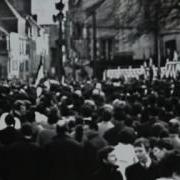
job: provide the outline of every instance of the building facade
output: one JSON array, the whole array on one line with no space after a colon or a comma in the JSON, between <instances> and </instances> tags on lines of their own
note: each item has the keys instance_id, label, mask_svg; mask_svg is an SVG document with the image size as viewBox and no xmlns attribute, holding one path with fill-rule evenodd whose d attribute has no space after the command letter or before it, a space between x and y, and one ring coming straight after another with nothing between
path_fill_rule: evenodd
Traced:
<instances>
[{"instance_id":1,"label":"building facade","mask_svg":"<svg viewBox=\"0 0 180 180\"><path fill-rule=\"evenodd\" d=\"M7 62L3 66L4 72L1 78L5 77L8 78L20 78L25 80L32 76L36 74L40 61L40 59L43 59L44 65L44 70L48 72L49 66L49 42L48 38L49 38L48 34L43 30L43 28L38 25L35 19L31 15L31 0L26 1L22 1L18 0L19 1L9 0L2 0L0 3L0 27L4 29L6 33L3 33L7 36L1 36L5 39L1 40L5 43L6 41L6 47L0 47L0 49L6 49L6 54L3 55L0 60ZM4 59L4 55L6 58L6 60L1 60Z\"/></svg>"},{"instance_id":2,"label":"building facade","mask_svg":"<svg viewBox=\"0 0 180 180\"><path fill-rule=\"evenodd\" d=\"M100 72L101 76L103 70L109 67L116 67L122 65L127 65L132 64L133 60L137 60L138 62L144 58L144 53L148 57L152 53L152 49L149 46L149 37L143 37L135 42L132 43L127 40L128 33L131 31L131 27L121 27L119 21L121 14L118 14L119 10L119 2L122 0L95 0L90 2L83 0L79 0L77 4L73 4L69 0L69 7L71 27L71 40L73 48L77 54L80 60L85 61L89 61L92 68L96 71ZM97 70L94 69L96 66Z\"/></svg>"},{"instance_id":3,"label":"building facade","mask_svg":"<svg viewBox=\"0 0 180 180\"><path fill-rule=\"evenodd\" d=\"M7 73L8 61L9 43L9 33L4 29L3 24L0 23L0 77L5 78L7 77Z\"/></svg>"},{"instance_id":4,"label":"building facade","mask_svg":"<svg viewBox=\"0 0 180 180\"><path fill-rule=\"evenodd\" d=\"M155 41L154 33L143 33L137 37L133 39L133 34L138 34L137 24L143 20L144 11L141 7L141 9L137 6L138 2L137 0L125 1L127 0L96 0L90 1L80 0L75 2L77 3L72 3L72 1L69 1L69 7L71 27L71 39L75 52L79 55L81 59L85 59L82 54L78 52L83 48L83 53L85 53L86 57L90 62L94 61L93 53L96 52L96 58L97 66L104 68L102 69L108 68L127 67L131 65L135 67L139 67L147 60L151 57L153 57L154 63L156 66L161 65L165 65L167 56L170 56L172 61L174 51L180 52L179 46L180 42L180 30L179 26L180 22L176 22L175 26L174 22L167 22L167 26L160 26L158 34L157 41ZM157 46L158 50L158 57L155 58L156 51L155 47ZM167 6L162 1L162 8ZM93 20L93 15L95 12L95 17ZM129 23L127 18L131 19ZM93 41L97 41L94 44ZM95 31L95 37L94 34L94 29Z\"/></svg>"}]
</instances>

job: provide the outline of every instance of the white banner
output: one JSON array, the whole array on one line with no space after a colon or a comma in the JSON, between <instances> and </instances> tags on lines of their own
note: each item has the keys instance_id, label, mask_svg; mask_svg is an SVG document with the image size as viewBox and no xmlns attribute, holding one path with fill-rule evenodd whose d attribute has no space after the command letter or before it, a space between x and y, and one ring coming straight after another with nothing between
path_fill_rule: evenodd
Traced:
<instances>
[{"instance_id":1,"label":"white banner","mask_svg":"<svg viewBox=\"0 0 180 180\"><path fill-rule=\"evenodd\" d=\"M140 68L136 68L120 69L121 68L115 69L110 69L105 71L104 77L106 77L112 79L117 79L123 76L125 79L132 78L137 78L141 75L145 75L146 79L148 77L149 73L149 68L146 68L142 67ZM167 77L176 78L178 72L180 72L180 62L175 62L170 61L172 62L168 62L165 67L161 67L161 78L164 77L169 78ZM153 75L155 79L157 76L158 68L154 66L153 69Z\"/></svg>"}]
</instances>

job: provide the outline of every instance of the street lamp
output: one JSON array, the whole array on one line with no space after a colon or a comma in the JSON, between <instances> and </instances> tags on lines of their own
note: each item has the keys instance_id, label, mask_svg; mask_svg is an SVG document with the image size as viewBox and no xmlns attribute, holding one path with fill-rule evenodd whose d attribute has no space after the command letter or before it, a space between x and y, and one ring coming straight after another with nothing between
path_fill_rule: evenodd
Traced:
<instances>
[{"instance_id":1,"label":"street lamp","mask_svg":"<svg viewBox=\"0 0 180 180\"><path fill-rule=\"evenodd\" d=\"M58 51L57 56L58 54L57 58L58 56L57 60L58 59L56 63L57 63L56 68L56 72L58 76L60 82L62 78L63 73L64 75L63 60L63 56L62 47L64 43L63 44L64 40L63 42L63 36L62 23L64 16L63 12L64 6L63 0L60 0L59 2L55 4L55 8L59 11L57 15L53 15L53 20L54 22L58 21L59 25L59 31L58 46Z\"/></svg>"}]
</instances>

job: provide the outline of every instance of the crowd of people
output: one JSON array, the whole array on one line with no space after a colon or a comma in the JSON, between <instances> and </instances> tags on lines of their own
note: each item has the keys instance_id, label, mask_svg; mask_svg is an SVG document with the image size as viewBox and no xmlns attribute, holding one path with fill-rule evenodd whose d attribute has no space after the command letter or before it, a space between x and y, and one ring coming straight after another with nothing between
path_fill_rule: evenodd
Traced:
<instances>
[{"instance_id":1,"label":"crowd of people","mask_svg":"<svg viewBox=\"0 0 180 180\"><path fill-rule=\"evenodd\" d=\"M71 180L92 179L97 180L101 179L106 180L135 180L180 179L180 81L171 79L151 80L145 80L142 76L138 79L132 79L126 82L122 79L99 82L96 80L81 82L74 82L62 85L54 84L47 86L43 82L37 87L24 83L20 83L2 82L0 87L0 179L5 180L37 180L41 179L54 180Z\"/></svg>"}]
</instances>

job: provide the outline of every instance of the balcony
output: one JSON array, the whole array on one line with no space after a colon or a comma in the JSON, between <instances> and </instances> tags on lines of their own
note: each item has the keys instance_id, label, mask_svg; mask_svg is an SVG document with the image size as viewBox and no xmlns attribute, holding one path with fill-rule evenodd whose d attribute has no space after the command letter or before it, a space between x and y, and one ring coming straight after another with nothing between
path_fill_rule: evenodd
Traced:
<instances>
[{"instance_id":1,"label":"balcony","mask_svg":"<svg viewBox=\"0 0 180 180\"><path fill-rule=\"evenodd\" d=\"M7 47L7 41L5 40L0 40L0 55L7 55L8 52Z\"/></svg>"}]
</instances>

